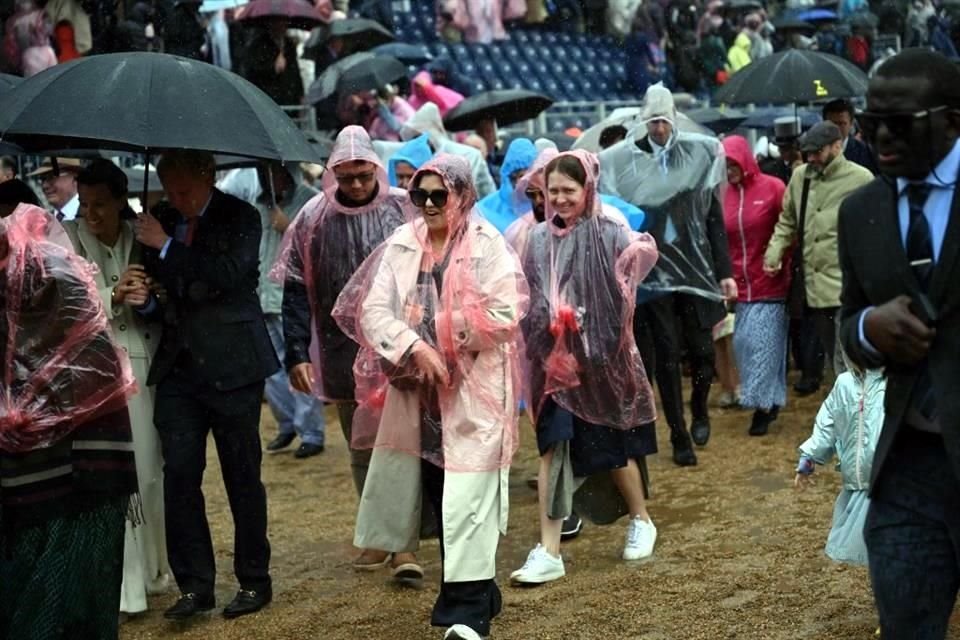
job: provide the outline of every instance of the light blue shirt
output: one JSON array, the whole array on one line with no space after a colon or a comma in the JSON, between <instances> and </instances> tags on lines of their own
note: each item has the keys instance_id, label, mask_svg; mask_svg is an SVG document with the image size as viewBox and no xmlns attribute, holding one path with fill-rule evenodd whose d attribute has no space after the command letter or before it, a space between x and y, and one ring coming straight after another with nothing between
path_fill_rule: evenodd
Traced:
<instances>
[{"instance_id":1,"label":"light blue shirt","mask_svg":"<svg viewBox=\"0 0 960 640\"><path fill-rule=\"evenodd\" d=\"M932 187L924 207L924 214L930 229L934 263L938 262L951 212L955 189L955 184L960 172L960 140L957 140L950 152L922 182ZM910 218L909 205L906 189L911 182L903 178L897 178L897 189L899 194L898 205L898 219L902 244L906 247L906 242ZM859 337L862 345L874 355L880 355L866 338L864 331L865 316L874 308L870 307L862 312L858 323Z\"/></svg>"}]
</instances>

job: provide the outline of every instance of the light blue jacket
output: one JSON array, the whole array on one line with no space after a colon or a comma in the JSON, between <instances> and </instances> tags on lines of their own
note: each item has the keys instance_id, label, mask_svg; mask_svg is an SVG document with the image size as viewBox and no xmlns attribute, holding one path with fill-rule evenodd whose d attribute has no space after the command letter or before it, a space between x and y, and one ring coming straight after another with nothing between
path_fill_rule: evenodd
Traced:
<instances>
[{"instance_id":1,"label":"light blue jacket","mask_svg":"<svg viewBox=\"0 0 960 640\"><path fill-rule=\"evenodd\" d=\"M874 454L884 419L884 400L886 380L881 370L868 370L861 376L849 371L838 376L835 385L818 412L811 437L800 446L800 455L811 458L818 464L826 464L836 455L838 459L837 469L841 472L844 488L850 490L868 490Z\"/></svg>"},{"instance_id":2,"label":"light blue jacket","mask_svg":"<svg viewBox=\"0 0 960 640\"><path fill-rule=\"evenodd\" d=\"M426 133L408 141L395 152L389 159L387 163L387 169L389 182L390 186L398 187L396 175L396 164L399 162L404 162L418 169L432 158L433 152L429 145L429 138Z\"/></svg>"},{"instance_id":3,"label":"light blue jacket","mask_svg":"<svg viewBox=\"0 0 960 640\"><path fill-rule=\"evenodd\" d=\"M499 190L484 197L478 204L480 210L484 217L499 230L501 234L519 217L515 208L514 195L514 186L510 179L510 175L521 170L525 171L530 168L537 156L538 152L532 141L526 138L517 138L509 146L500 170L501 180ZM517 204L523 212L530 211L529 203L524 196Z\"/></svg>"}]
</instances>

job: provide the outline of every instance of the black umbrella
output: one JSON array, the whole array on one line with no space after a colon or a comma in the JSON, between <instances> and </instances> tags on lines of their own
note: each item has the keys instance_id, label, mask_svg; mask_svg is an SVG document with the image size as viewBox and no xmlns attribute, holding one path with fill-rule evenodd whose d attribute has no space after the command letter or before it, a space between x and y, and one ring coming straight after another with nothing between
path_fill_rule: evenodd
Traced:
<instances>
[{"instance_id":1,"label":"black umbrella","mask_svg":"<svg viewBox=\"0 0 960 640\"><path fill-rule=\"evenodd\" d=\"M306 100L308 104L314 105L336 94L340 79L344 72L353 66L361 62L376 57L370 52L361 52L341 59L326 68L307 90Z\"/></svg>"},{"instance_id":2,"label":"black umbrella","mask_svg":"<svg viewBox=\"0 0 960 640\"><path fill-rule=\"evenodd\" d=\"M345 49L350 52L366 51L380 45L392 42L396 39L393 34L382 25L376 21L363 18L349 18L333 21L329 26L316 29L311 32L310 36L304 46L304 57L315 60L328 42L335 37L344 40Z\"/></svg>"},{"instance_id":3,"label":"black umbrella","mask_svg":"<svg viewBox=\"0 0 960 640\"><path fill-rule=\"evenodd\" d=\"M533 119L553 104L553 99L531 91L510 89L481 92L466 99L449 111L444 119L444 126L451 131L461 131L475 129L481 121L493 119L500 125L505 126Z\"/></svg>"},{"instance_id":4,"label":"black umbrella","mask_svg":"<svg viewBox=\"0 0 960 640\"><path fill-rule=\"evenodd\" d=\"M704 125L717 134L724 133L728 133L734 130L744 122L749 115L736 109L726 109L702 108L685 112L688 117L698 124Z\"/></svg>"},{"instance_id":5,"label":"black umbrella","mask_svg":"<svg viewBox=\"0 0 960 640\"><path fill-rule=\"evenodd\" d=\"M186 148L283 161L315 161L316 153L290 118L263 92L239 76L209 64L161 53L121 53L86 57L50 68L23 81L15 91L0 97L0 140L17 143L29 150L72 148L99 148L149 153L167 149Z\"/></svg>"},{"instance_id":6,"label":"black umbrella","mask_svg":"<svg viewBox=\"0 0 960 640\"><path fill-rule=\"evenodd\" d=\"M348 95L365 91L380 89L386 85L406 77L407 70L405 65L395 58L387 56L376 56L352 65L342 73L337 84L337 92L343 95Z\"/></svg>"},{"instance_id":7,"label":"black umbrella","mask_svg":"<svg viewBox=\"0 0 960 640\"><path fill-rule=\"evenodd\" d=\"M405 64L418 66L426 64L434 59L433 57L424 45L417 45L405 43L389 43L376 47L372 50L374 54L390 56L396 58Z\"/></svg>"},{"instance_id":8,"label":"black umbrella","mask_svg":"<svg viewBox=\"0 0 960 640\"><path fill-rule=\"evenodd\" d=\"M716 93L713 99L717 103L733 105L754 103L759 104L788 104L805 103L863 96L866 92L868 80L863 71L844 59L825 53L791 49L770 56L749 64L734 74Z\"/></svg>"},{"instance_id":9,"label":"black umbrella","mask_svg":"<svg viewBox=\"0 0 960 640\"><path fill-rule=\"evenodd\" d=\"M798 31L802 32L813 33L817 30L816 26L808 22L792 17L782 16L774 19L771 23L778 32Z\"/></svg>"},{"instance_id":10,"label":"black umbrella","mask_svg":"<svg viewBox=\"0 0 960 640\"><path fill-rule=\"evenodd\" d=\"M8 74L4 74L0 73L0 95L4 94L18 85L23 81L23 78L19 76Z\"/></svg>"}]
</instances>

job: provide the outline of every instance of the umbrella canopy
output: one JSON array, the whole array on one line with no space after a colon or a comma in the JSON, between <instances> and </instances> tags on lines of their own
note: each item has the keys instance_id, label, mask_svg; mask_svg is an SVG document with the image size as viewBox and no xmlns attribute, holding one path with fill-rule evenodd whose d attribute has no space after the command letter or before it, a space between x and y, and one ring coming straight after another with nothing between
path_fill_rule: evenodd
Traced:
<instances>
[{"instance_id":1,"label":"umbrella canopy","mask_svg":"<svg viewBox=\"0 0 960 640\"><path fill-rule=\"evenodd\" d=\"M771 21L774 28L779 32L797 31L811 33L816 31L817 27L811 23L800 20L795 17L781 16Z\"/></svg>"},{"instance_id":2,"label":"umbrella canopy","mask_svg":"<svg viewBox=\"0 0 960 640\"><path fill-rule=\"evenodd\" d=\"M307 92L306 99L308 104L314 105L337 93L339 81L344 72L362 61L374 58L374 54L369 52L361 52L346 57L339 60L325 69L309 88Z\"/></svg>"},{"instance_id":3,"label":"umbrella canopy","mask_svg":"<svg viewBox=\"0 0 960 640\"><path fill-rule=\"evenodd\" d=\"M505 126L533 119L553 104L553 99L531 91L510 89L481 92L465 99L445 115L444 124L448 131L461 131L475 129L481 121L493 119L500 125Z\"/></svg>"},{"instance_id":4,"label":"umbrella canopy","mask_svg":"<svg viewBox=\"0 0 960 640\"><path fill-rule=\"evenodd\" d=\"M248 4L249 0L204 0L199 9L201 13L212 13L222 10L235 9Z\"/></svg>"},{"instance_id":5,"label":"umbrella canopy","mask_svg":"<svg viewBox=\"0 0 960 640\"><path fill-rule=\"evenodd\" d=\"M826 9L818 8L802 12L797 15L797 19L808 22L829 21L834 21L838 19L836 12Z\"/></svg>"},{"instance_id":6,"label":"umbrella canopy","mask_svg":"<svg viewBox=\"0 0 960 640\"><path fill-rule=\"evenodd\" d=\"M811 102L863 96L866 92L868 79L865 73L851 63L837 56L813 51L791 49L783 51L749 64L737 72L716 93L713 99L717 103L734 105L754 103L779 105Z\"/></svg>"},{"instance_id":7,"label":"umbrella canopy","mask_svg":"<svg viewBox=\"0 0 960 640\"><path fill-rule=\"evenodd\" d=\"M290 118L262 91L239 76L212 65L167 54L135 52L89 56L55 66L23 81L15 91L0 97L0 140L17 143L29 150L72 148L95 148L147 152L180 148L201 150L282 161L315 161L316 153Z\"/></svg>"},{"instance_id":8,"label":"umbrella canopy","mask_svg":"<svg viewBox=\"0 0 960 640\"><path fill-rule=\"evenodd\" d=\"M595 153L601 151L599 144L601 133L608 127L617 125L623 126L629 131L638 125L637 119L641 112L641 107L624 107L615 109L607 118L586 130L572 145L572 149L584 149ZM693 133L698 133L706 135L714 135L710 130L696 123L682 113L678 113L677 122L678 130Z\"/></svg>"},{"instance_id":9,"label":"umbrella canopy","mask_svg":"<svg viewBox=\"0 0 960 640\"><path fill-rule=\"evenodd\" d=\"M732 0L732 1L724 5L725 10L736 12L745 12L759 10L763 8L763 3L758 0Z\"/></svg>"},{"instance_id":10,"label":"umbrella canopy","mask_svg":"<svg viewBox=\"0 0 960 640\"><path fill-rule=\"evenodd\" d=\"M738 127L743 121L747 119L748 114L735 109L702 108L685 112L685 115L695 122L699 124L707 127L715 133L729 133Z\"/></svg>"},{"instance_id":11,"label":"umbrella canopy","mask_svg":"<svg viewBox=\"0 0 960 640\"><path fill-rule=\"evenodd\" d=\"M23 81L23 77L7 74L0 74L0 95L4 94L18 85Z\"/></svg>"},{"instance_id":12,"label":"umbrella canopy","mask_svg":"<svg viewBox=\"0 0 960 640\"><path fill-rule=\"evenodd\" d=\"M405 77L407 72L406 66L395 58L387 56L375 56L353 65L342 73L337 84L337 92L344 96L365 91L380 89L386 85L397 81Z\"/></svg>"},{"instance_id":13,"label":"umbrella canopy","mask_svg":"<svg viewBox=\"0 0 960 640\"><path fill-rule=\"evenodd\" d=\"M302 0L253 0L239 9L234 19L245 22L261 22L276 18L287 18L290 22L290 28L309 30L327 21L313 5Z\"/></svg>"},{"instance_id":14,"label":"umbrella canopy","mask_svg":"<svg viewBox=\"0 0 960 640\"><path fill-rule=\"evenodd\" d=\"M434 59L433 57L424 45L417 45L405 43L389 43L373 48L373 53L377 55L384 55L393 57L408 65L414 65L418 66L426 64Z\"/></svg>"},{"instance_id":15,"label":"umbrella canopy","mask_svg":"<svg viewBox=\"0 0 960 640\"><path fill-rule=\"evenodd\" d=\"M345 50L353 53L370 50L380 45L393 42L395 38L391 32L377 21L361 18L349 18L333 21L328 28L315 30L311 34L304 46L304 57L316 59L325 44L334 37L344 40Z\"/></svg>"}]
</instances>

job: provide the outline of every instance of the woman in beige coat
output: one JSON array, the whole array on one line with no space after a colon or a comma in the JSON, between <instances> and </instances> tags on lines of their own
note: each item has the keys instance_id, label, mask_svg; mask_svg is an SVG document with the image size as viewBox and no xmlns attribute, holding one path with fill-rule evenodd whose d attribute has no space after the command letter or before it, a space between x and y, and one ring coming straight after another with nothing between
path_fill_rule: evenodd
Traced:
<instances>
[{"instance_id":1,"label":"woman in beige coat","mask_svg":"<svg viewBox=\"0 0 960 640\"><path fill-rule=\"evenodd\" d=\"M145 385L151 359L160 335L159 328L147 326L135 310L147 301L147 279L142 267L138 265L139 247L135 241L130 218L134 216L127 204L127 182L125 174L110 161L97 160L81 171L77 178L80 204L78 220L63 223L77 253L99 267L95 279L116 341L128 355L140 390L128 401L142 510L142 521L135 526L128 521L124 550L123 583L121 592L120 611L126 615L147 611L147 594L163 591L169 579L164 525L162 461L157 434L153 422L154 389Z\"/></svg>"},{"instance_id":2,"label":"woman in beige coat","mask_svg":"<svg viewBox=\"0 0 960 640\"><path fill-rule=\"evenodd\" d=\"M416 550L419 537L421 493L425 494L437 514L443 562L442 583L431 624L448 628L444 638L470 640L489 635L491 619L500 611L501 597L494 581L496 547L507 522L509 465L517 446L518 325L527 303L526 286L517 259L500 234L475 211L476 195L466 160L443 153L421 168L412 179L410 196L420 215L400 228L365 262L340 296L334 314L341 327L363 347L356 364L359 409L354 424L354 438L376 430L372 460L360 504L355 545L399 552Z\"/></svg>"}]
</instances>

